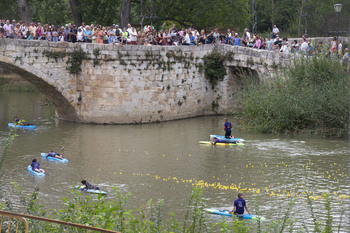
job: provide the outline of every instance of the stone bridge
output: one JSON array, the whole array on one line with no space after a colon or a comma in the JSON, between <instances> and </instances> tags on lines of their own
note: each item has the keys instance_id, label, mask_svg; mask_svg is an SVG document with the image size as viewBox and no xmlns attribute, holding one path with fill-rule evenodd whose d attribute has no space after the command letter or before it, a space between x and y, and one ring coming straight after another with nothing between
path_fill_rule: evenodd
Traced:
<instances>
[{"instance_id":1,"label":"stone bridge","mask_svg":"<svg viewBox=\"0 0 350 233\"><path fill-rule=\"evenodd\" d=\"M243 72L248 72L261 78L270 77L270 72L279 67L289 66L289 55L241 47L222 45L184 46L123 46L98 44L34 41L7 39L0 39L0 66L19 75L33 84L46 96L55 107L56 115L59 119L88 123L113 124L146 123L172 120L198 116L229 113L234 110L236 89L238 89L242 78L239 74ZM227 74L214 88L205 77L203 57L214 50L220 52L225 59L224 64Z\"/></svg>"}]
</instances>

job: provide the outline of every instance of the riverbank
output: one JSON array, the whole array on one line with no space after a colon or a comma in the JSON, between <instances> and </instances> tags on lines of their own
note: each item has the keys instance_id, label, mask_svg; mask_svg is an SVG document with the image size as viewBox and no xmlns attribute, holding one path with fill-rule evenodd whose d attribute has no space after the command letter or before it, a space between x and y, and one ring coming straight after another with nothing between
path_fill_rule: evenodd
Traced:
<instances>
[{"instance_id":1,"label":"riverbank","mask_svg":"<svg viewBox=\"0 0 350 233\"><path fill-rule=\"evenodd\" d=\"M30 92L39 93L38 89L32 84L25 80L24 80L16 75L12 74L1 74L0 77L0 92Z\"/></svg>"},{"instance_id":2,"label":"riverbank","mask_svg":"<svg viewBox=\"0 0 350 233\"><path fill-rule=\"evenodd\" d=\"M233 113L239 118L242 126L245 130L249 130L266 133L281 134L314 134L321 135L325 137L347 137L349 128L350 74L346 72L346 68L338 60L325 56L296 60L294 67L284 71L280 70L280 75L274 79L263 82L259 82L253 78L246 78L238 97L240 105L238 110Z\"/></svg>"},{"instance_id":3,"label":"riverbank","mask_svg":"<svg viewBox=\"0 0 350 233\"><path fill-rule=\"evenodd\" d=\"M259 217L255 220L249 221L243 221L238 218L234 218L223 216L213 216L205 211L206 206L202 191L198 185L194 187L186 206L185 216L177 216L174 212L170 211L169 215L165 214L164 207L165 200L161 199L157 201L151 199L147 201L143 207L136 209L131 209L126 206L127 202L131 194L122 195L116 187L112 198L106 199L105 196L98 196L97 199L79 192L72 192L74 198L70 199L63 199L63 208L46 211L44 207L40 204L38 188L30 195L24 195L17 183L12 183L21 197L22 208L25 209L25 214L36 216L41 216L66 222L70 222L90 226L111 230L118 232L170 232L174 233L179 232L186 232L190 233L203 232L211 233L212 232L265 232L274 233L287 231L292 232L300 230L318 232L332 232L337 229L340 231L343 227L344 223L334 224L331 209L332 198L326 193L323 194L324 203L323 214L324 218L320 219L315 218L314 204L311 198L311 194L306 191L305 197L309 212L301 215L295 214L291 214L295 204L295 199L286 200L285 207L278 219L266 222ZM58 224L28 219L29 227L29 232L62 232L63 230L71 232L79 232L75 227L63 226ZM249 207L251 213L260 214L258 200L255 199L254 204ZM8 201L6 206L3 202L1 209L11 210L12 203ZM310 227L304 224L304 218L311 218L313 222ZM341 209L341 220L346 209ZM215 221L210 220L211 217L217 217ZM22 225L20 225L20 230L24 230ZM7 227L7 223L3 224Z\"/></svg>"}]
</instances>

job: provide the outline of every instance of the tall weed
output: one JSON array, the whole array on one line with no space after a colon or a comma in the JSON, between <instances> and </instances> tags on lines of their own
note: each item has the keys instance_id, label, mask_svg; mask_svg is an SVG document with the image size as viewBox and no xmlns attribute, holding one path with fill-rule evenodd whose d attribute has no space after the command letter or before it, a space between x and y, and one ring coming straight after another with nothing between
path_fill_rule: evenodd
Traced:
<instances>
[{"instance_id":1,"label":"tall weed","mask_svg":"<svg viewBox=\"0 0 350 233\"><path fill-rule=\"evenodd\" d=\"M345 69L338 60L333 60L324 56L307 59L302 58L295 61L295 66L276 78L262 83L255 82L249 77L244 86L245 88L240 91L239 98L240 105L238 109L235 113L240 119L243 128L251 130L269 133L283 134L294 133L303 133L320 134L324 136L335 136L339 137L346 136L349 128L350 74L346 73Z\"/></svg>"}]
</instances>

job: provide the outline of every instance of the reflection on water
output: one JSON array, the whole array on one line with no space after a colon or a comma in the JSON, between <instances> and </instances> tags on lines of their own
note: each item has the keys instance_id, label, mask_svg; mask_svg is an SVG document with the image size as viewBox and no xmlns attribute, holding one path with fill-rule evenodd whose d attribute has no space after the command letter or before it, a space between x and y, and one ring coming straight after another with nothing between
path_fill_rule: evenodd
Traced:
<instances>
[{"instance_id":1,"label":"reflection on water","mask_svg":"<svg viewBox=\"0 0 350 233\"><path fill-rule=\"evenodd\" d=\"M349 186L348 177L349 165L348 142L341 140L328 140L316 138L301 138L240 132L234 129L235 135L245 139L245 147L223 147L197 144L201 140L209 140L209 134L222 134L223 122L221 117L204 117L147 125L98 125L78 124L67 122L55 122L53 108L41 105L41 97L36 95L23 96L15 94L9 96L0 96L0 132L2 143L8 132L7 123L16 115L34 122L39 126L36 130L29 131L21 130L5 157L1 169L2 175L3 193L14 200L18 199L9 182L15 181L29 194L35 186L40 188L40 198L47 207L57 207L60 203L59 199L68 196L72 185L78 184L83 177L111 194L116 186L123 193L131 192L132 196L129 200L129 207L136 208L145 205L148 199L165 199L165 208L183 215L193 185L197 184L203 186L203 195L208 206L230 208L239 191L244 192L250 209L254 214L254 195L259 199L260 214L271 220L281 219L290 197L296 197L296 204L292 211L294 216L309 223L310 215L305 200L305 192L309 191L315 205L314 209L319 219L325 215L323 192L330 192L332 199L332 210L335 222L339 222L341 210L346 209L343 221L348 221ZM57 163L40 158L40 153L52 150L59 152L61 146L65 146L65 155L70 160L68 164ZM44 178L34 176L27 172L26 167L34 156L38 158L41 165L48 173ZM217 217L209 215L210 221L216 221Z\"/></svg>"}]
</instances>

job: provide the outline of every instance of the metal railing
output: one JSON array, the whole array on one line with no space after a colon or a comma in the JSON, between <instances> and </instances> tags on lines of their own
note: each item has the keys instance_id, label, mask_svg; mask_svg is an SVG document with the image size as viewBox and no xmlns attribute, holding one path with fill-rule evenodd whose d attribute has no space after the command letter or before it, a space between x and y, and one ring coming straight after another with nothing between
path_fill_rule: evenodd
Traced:
<instances>
[{"instance_id":1,"label":"metal railing","mask_svg":"<svg viewBox=\"0 0 350 233\"><path fill-rule=\"evenodd\" d=\"M3 218L8 218L8 223L7 232L10 232L11 227L12 225L12 219L16 219L17 220L16 227L16 233L18 232L20 222L23 221L25 225L25 233L28 233L28 223L24 217L14 215L13 213L5 211L1 211L0 216L1 216L0 227L0 232L1 230L5 219Z\"/></svg>"},{"instance_id":2,"label":"metal railing","mask_svg":"<svg viewBox=\"0 0 350 233\"><path fill-rule=\"evenodd\" d=\"M16 213L5 211L0 210L1 221L0 224L0 232L2 228L4 221L4 217L8 218L9 219L7 225L8 223L7 231L5 232L18 232L20 221L23 221L25 225L25 233L29 233L28 232L29 227L26 218L35 220L42 221L64 225L82 229L85 229L89 231L94 231L106 233L121 233L119 232L105 229L94 227L84 225L70 222L66 222L58 220L46 218L44 217L33 216L24 214ZM12 220L12 219L16 219L17 221L16 227L16 231L10 231Z\"/></svg>"}]
</instances>

